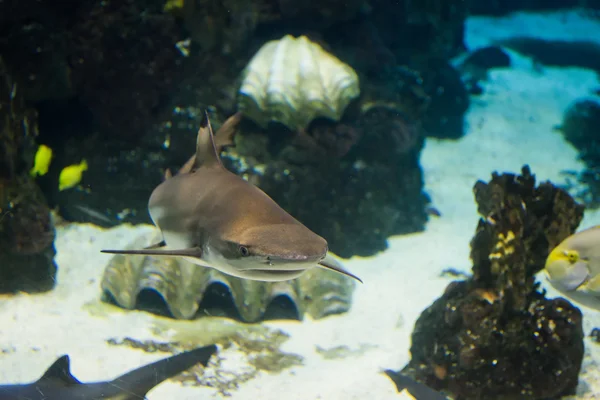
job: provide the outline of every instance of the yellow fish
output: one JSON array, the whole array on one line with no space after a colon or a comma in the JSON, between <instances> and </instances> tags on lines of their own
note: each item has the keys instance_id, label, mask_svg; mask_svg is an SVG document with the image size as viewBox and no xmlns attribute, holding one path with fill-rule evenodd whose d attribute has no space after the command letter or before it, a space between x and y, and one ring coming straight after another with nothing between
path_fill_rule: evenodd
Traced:
<instances>
[{"instance_id":1,"label":"yellow fish","mask_svg":"<svg viewBox=\"0 0 600 400\"><path fill-rule=\"evenodd\" d=\"M30 169L30 174L32 177L45 175L48 171L52 156L52 149L47 146L42 144L38 148L35 155L34 164L31 170Z\"/></svg>"},{"instance_id":2,"label":"yellow fish","mask_svg":"<svg viewBox=\"0 0 600 400\"><path fill-rule=\"evenodd\" d=\"M82 177L82 173L88 169L88 165L85 159L78 164L70 165L64 168L61 172L59 178L59 191L71 188L77 185L81 181Z\"/></svg>"},{"instance_id":3,"label":"yellow fish","mask_svg":"<svg viewBox=\"0 0 600 400\"><path fill-rule=\"evenodd\" d=\"M571 235L558 245L549 255L546 261L544 271L551 285L566 296L583 305L600 310L600 226L595 226Z\"/></svg>"}]
</instances>

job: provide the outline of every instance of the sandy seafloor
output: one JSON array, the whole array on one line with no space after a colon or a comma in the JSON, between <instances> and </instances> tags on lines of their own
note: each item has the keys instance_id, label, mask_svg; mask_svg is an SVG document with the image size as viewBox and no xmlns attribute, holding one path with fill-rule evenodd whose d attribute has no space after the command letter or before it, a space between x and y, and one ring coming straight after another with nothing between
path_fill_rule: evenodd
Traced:
<instances>
[{"instance_id":1,"label":"sandy seafloor","mask_svg":"<svg viewBox=\"0 0 600 400\"><path fill-rule=\"evenodd\" d=\"M512 54L513 68L493 71L482 96L474 97L466 117L468 134L459 141L428 140L421 159L426 181L426 190L443 217L430 220L426 232L391 238L389 250L370 258L353 258L344 264L366 282L356 288L351 312L315 321L270 321L267 326L282 329L292 336L281 349L304 356L304 364L276 374L262 373L230 393L234 399L399 399L392 383L380 370L402 368L409 360L410 336L415 320L442 292L451 279L440 277L440 272L449 266L469 271L469 243L479 219L471 190L477 179L489 180L492 171L519 172L522 164L529 164L539 181L549 179L557 184L565 181L560 170L579 170L584 167L577 159L577 153L553 127L561 123L564 109L575 100L588 95L600 85L594 72L580 69L534 68L531 60ZM153 338L148 328L153 317L143 311L119 314L107 319L92 316L82 305L98 298L100 277L110 256L99 252L103 248L120 248L145 229L126 226L105 230L89 225L75 224L58 228L56 244L59 269L56 289L44 295L17 295L0 299L0 383L25 382L37 379L56 357L67 352L70 356L74 375L83 381L111 379L129 370L162 357L164 353L150 354L125 347L107 346L106 338L128 336L140 339ZM524 34L551 38L600 40L600 20L587 20L576 12L542 15L517 14L499 19L472 17L467 23L467 46L472 48L487 44L490 39ZM600 346L585 338L586 353L577 397L584 399L600 398ZM219 397L212 388L185 387L168 381L149 392L148 399L206 399ZM336 360L326 360L315 351L316 346L327 348L344 345L354 350L365 344L374 346L358 355ZM600 312L583 308L585 334L600 324ZM582 227L600 223L600 213L586 213ZM220 355L228 358L229 349ZM550 288L550 296L558 295Z\"/></svg>"}]
</instances>

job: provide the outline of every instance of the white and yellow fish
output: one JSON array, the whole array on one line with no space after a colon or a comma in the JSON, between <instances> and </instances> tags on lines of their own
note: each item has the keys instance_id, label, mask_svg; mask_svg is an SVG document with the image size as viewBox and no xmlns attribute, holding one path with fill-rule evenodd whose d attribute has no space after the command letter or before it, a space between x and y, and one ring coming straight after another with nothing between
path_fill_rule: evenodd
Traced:
<instances>
[{"instance_id":1,"label":"white and yellow fish","mask_svg":"<svg viewBox=\"0 0 600 400\"><path fill-rule=\"evenodd\" d=\"M600 310L600 225L576 233L568 237L555 248L551 252L547 258L544 270L550 284L564 295L585 306Z\"/></svg>"}]
</instances>

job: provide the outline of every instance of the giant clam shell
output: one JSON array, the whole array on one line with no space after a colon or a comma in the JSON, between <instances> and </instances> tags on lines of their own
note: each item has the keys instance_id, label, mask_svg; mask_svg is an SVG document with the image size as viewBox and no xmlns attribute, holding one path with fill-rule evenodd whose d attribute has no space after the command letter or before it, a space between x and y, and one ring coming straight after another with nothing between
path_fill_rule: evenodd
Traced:
<instances>
[{"instance_id":1,"label":"giant clam shell","mask_svg":"<svg viewBox=\"0 0 600 400\"><path fill-rule=\"evenodd\" d=\"M243 81L239 90L238 108L248 117L256 122L264 128L271 121L279 121L292 130L304 128L316 117L325 117L338 121L349 103L360 94L359 81L357 74L351 67L323 49L320 45L311 41L305 36L295 37L286 34L282 39L270 41L263 45L250 61L243 73Z\"/></svg>"},{"instance_id":2,"label":"giant clam shell","mask_svg":"<svg viewBox=\"0 0 600 400\"><path fill-rule=\"evenodd\" d=\"M221 284L227 287L241 319L247 322L255 322L262 318L271 302L279 296L287 296L294 304L301 320L306 313L315 319L348 311L351 305L355 282L340 274L318 268L311 269L297 279L281 282L263 282L243 279L226 275L214 269L199 266L179 258L119 254L112 257L105 270L101 285L102 290L111 295L118 305L127 309L136 309L138 296L142 290L151 289L157 292L164 300L171 314L178 319L191 319L196 315L203 297L212 284ZM125 249L138 249L157 242L158 235L151 233L140 236Z\"/></svg>"}]
</instances>

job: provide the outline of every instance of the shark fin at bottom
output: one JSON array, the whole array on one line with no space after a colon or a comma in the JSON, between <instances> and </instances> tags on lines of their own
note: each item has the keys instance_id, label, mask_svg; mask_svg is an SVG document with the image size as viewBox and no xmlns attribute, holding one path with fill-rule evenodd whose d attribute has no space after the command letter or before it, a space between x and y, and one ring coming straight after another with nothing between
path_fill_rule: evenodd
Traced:
<instances>
[{"instance_id":1,"label":"shark fin at bottom","mask_svg":"<svg viewBox=\"0 0 600 400\"><path fill-rule=\"evenodd\" d=\"M75 384L81 384L81 382L71 374L70 369L70 359L68 355L63 355L52 364L43 375L40 380L45 381L51 381L56 380L62 383L70 385Z\"/></svg>"}]
</instances>

